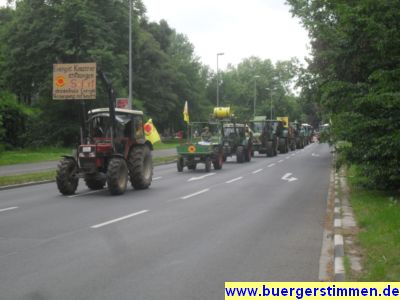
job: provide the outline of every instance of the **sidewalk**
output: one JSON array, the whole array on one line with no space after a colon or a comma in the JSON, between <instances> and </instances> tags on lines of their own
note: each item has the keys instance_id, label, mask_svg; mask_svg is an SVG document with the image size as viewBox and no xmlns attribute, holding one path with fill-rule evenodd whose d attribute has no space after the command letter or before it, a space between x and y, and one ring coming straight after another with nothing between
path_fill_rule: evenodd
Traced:
<instances>
[{"instance_id":1,"label":"sidewalk","mask_svg":"<svg viewBox=\"0 0 400 300\"><path fill-rule=\"evenodd\" d=\"M58 161L44 161L46 162L33 163L19 164L4 166L0 166L0 176L15 175L22 174L39 172L43 171L52 170L57 167ZM159 157L172 156L176 154L176 148L171 148L173 149L169 149L157 150L153 151L153 157Z\"/></svg>"}]
</instances>

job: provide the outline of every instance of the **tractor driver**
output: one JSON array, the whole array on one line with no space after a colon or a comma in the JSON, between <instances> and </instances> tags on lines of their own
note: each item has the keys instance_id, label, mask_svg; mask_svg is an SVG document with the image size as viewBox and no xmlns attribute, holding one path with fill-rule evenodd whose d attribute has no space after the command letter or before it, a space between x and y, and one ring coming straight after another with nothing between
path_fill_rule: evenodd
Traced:
<instances>
[{"instance_id":1,"label":"tractor driver","mask_svg":"<svg viewBox=\"0 0 400 300\"><path fill-rule=\"evenodd\" d=\"M209 132L209 127L207 126L206 125L203 129L203 130L201 134L201 139L204 141L209 142L211 139L212 135L210 131Z\"/></svg>"}]
</instances>

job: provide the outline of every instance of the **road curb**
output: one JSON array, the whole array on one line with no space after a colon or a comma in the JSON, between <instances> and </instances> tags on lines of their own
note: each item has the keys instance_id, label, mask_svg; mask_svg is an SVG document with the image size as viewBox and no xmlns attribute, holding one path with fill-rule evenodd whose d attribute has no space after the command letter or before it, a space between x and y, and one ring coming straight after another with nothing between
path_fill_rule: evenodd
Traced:
<instances>
[{"instance_id":1,"label":"road curb","mask_svg":"<svg viewBox=\"0 0 400 300\"><path fill-rule=\"evenodd\" d=\"M333 205L334 183L334 171L332 167L330 177L330 182L326 201L327 205L327 208L325 216L324 228L323 233L321 250L319 264L319 271L318 280L323 282L332 281L332 270L333 264L332 253L334 250L332 238L333 232L331 221L332 216L333 212Z\"/></svg>"},{"instance_id":2,"label":"road curb","mask_svg":"<svg viewBox=\"0 0 400 300\"><path fill-rule=\"evenodd\" d=\"M339 174L335 172L335 186L334 219L333 218L334 234L334 281L345 281L344 255L344 241L342 233L341 235L342 228L341 205L341 201L339 197Z\"/></svg>"},{"instance_id":3,"label":"road curb","mask_svg":"<svg viewBox=\"0 0 400 300\"><path fill-rule=\"evenodd\" d=\"M12 185L4 186L0 187L0 191L2 190L6 190L25 187L36 185L38 185L55 182L55 180L45 180L43 181L36 181L24 183Z\"/></svg>"},{"instance_id":4,"label":"road curb","mask_svg":"<svg viewBox=\"0 0 400 300\"><path fill-rule=\"evenodd\" d=\"M31 186L38 185L55 182L54 178L53 180L34 181L30 182L12 185L2 186L0 186L0 191L5 190L13 189ZM170 161L159 163L154 164L154 166L166 165L175 163L176 161L176 159Z\"/></svg>"}]
</instances>

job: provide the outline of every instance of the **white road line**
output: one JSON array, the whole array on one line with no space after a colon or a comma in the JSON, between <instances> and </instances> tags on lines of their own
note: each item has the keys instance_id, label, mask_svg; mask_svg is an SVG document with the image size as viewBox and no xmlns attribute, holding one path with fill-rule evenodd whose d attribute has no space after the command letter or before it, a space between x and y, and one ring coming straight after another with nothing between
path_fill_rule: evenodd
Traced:
<instances>
[{"instance_id":1,"label":"white road line","mask_svg":"<svg viewBox=\"0 0 400 300\"><path fill-rule=\"evenodd\" d=\"M253 171L252 174L255 174L260 172L264 169L260 169Z\"/></svg>"},{"instance_id":2,"label":"white road line","mask_svg":"<svg viewBox=\"0 0 400 300\"><path fill-rule=\"evenodd\" d=\"M288 159L291 158L289 157L291 156L288 156L284 158Z\"/></svg>"},{"instance_id":3,"label":"white road line","mask_svg":"<svg viewBox=\"0 0 400 300\"><path fill-rule=\"evenodd\" d=\"M278 163L281 163L285 160L279 160Z\"/></svg>"},{"instance_id":4,"label":"white road line","mask_svg":"<svg viewBox=\"0 0 400 300\"><path fill-rule=\"evenodd\" d=\"M296 155L296 153L294 153L290 155L292 156L292 157Z\"/></svg>"},{"instance_id":5,"label":"white road line","mask_svg":"<svg viewBox=\"0 0 400 300\"><path fill-rule=\"evenodd\" d=\"M198 195L209 191L210 189L208 188L206 189L204 189L199 191L192 194L187 195L180 198L180 199L184 200Z\"/></svg>"},{"instance_id":6,"label":"white road line","mask_svg":"<svg viewBox=\"0 0 400 300\"><path fill-rule=\"evenodd\" d=\"M225 182L228 183L228 184L239 180L243 179L242 175L241 177L239 177L232 179L228 181Z\"/></svg>"},{"instance_id":7,"label":"white road line","mask_svg":"<svg viewBox=\"0 0 400 300\"><path fill-rule=\"evenodd\" d=\"M206 178L206 177L215 175L217 173L211 173L201 176L197 177L193 177L187 180L188 182L192 181L199 180Z\"/></svg>"},{"instance_id":8,"label":"white road line","mask_svg":"<svg viewBox=\"0 0 400 300\"><path fill-rule=\"evenodd\" d=\"M85 195L90 194L101 192L103 189L99 190L97 190L85 192L86 193L77 194L69 196L67 197L72 198Z\"/></svg>"},{"instance_id":9,"label":"white road line","mask_svg":"<svg viewBox=\"0 0 400 300\"><path fill-rule=\"evenodd\" d=\"M157 180L162 179L162 176L158 176L160 177L154 177L153 180Z\"/></svg>"},{"instance_id":10,"label":"white road line","mask_svg":"<svg viewBox=\"0 0 400 300\"><path fill-rule=\"evenodd\" d=\"M276 165L275 163L272 163L267 166L268 168L272 167Z\"/></svg>"},{"instance_id":11,"label":"white road line","mask_svg":"<svg viewBox=\"0 0 400 300\"><path fill-rule=\"evenodd\" d=\"M129 218L143 214L149 212L149 210L142 210L119 218L108 221L92 226L91 227L91 228L96 229L110 224L124 220Z\"/></svg>"},{"instance_id":12,"label":"white road line","mask_svg":"<svg viewBox=\"0 0 400 300\"><path fill-rule=\"evenodd\" d=\"M19 207L7 207L9 208L0 209L0 213L1 212L17 209Z\"/></svg>"}]
</instances>

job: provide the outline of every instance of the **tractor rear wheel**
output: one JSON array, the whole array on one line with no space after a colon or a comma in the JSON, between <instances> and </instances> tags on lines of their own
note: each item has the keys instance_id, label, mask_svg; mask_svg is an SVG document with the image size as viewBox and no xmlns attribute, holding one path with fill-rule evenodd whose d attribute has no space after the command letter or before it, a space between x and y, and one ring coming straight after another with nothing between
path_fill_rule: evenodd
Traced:
<instances>
[{"instance_id":1,"label":"tractor rear wheel","mask_svg":"<svg viewBox=\"0 0 400 300\"><path fill-rule=\"evenodd\" d=\"M236 152L236 157L237 163L243 163L244 161L244 150L243 146L238 146Z\"/></svg>"},{"instance_id":2,"label":"tractor rear wheel","mask_svg":"<svg viewBox=\"0 0 400 300\"><path fill-rule=\"evenodd\" d=\"M211 168L211 164L212 164L210 157L206 157L205 162L205 170L206 172L210 172Z\"/></svg>"},{"instance_id":3,"label":"tractor rear wheel","mask_svg":"<svg viewBox=\"0 0 400 300\"><path fill-rule=\"evenodd\" d=\"M134 146L131 150L129 154L129 169L130 179L132 186L136 189L147 189L151 185L153 172L153 167L152 156L150 148L146 145L142 146Z\"/></svg>"},{"instance_id":4,"label":"tractor rear wheel","mask_svg":"<svg viewBox=\"0 0 400 300\"><path fill-rule=\"evenodd\" d=\"M219 170L223 168L222 167L224 161L223 154L221 153L216 152L214 155L213 166L215 170Z\"/></svg>"},{"instance_id":5,"label":"tractor rear wheel","mask_svg":"<svg viewBox=\"0 0 400 300\"><path fill-rule=\"evenodd\" d=\"M86 175L84 179L86 184L89 189L94 190L98 190L103 189L104 186L106 182L106 178L102 179L96 178L95 176L87 175Z\"/></svg>"},{"instance_id":6,"label":"tractor rear wheel","mask_svg":"<svg viewBox=\"0 0 400 300\"><path fill-rule=\"evenodd\" d=\"M244 161L246 162L250 162L251 160L251 146L248 145L246 149L245 147L244 156Z\"/></svg>"},{"instance_id":7,"label":"tractor rear wheel","mask_svg":"<svg viewBox=\"0 0 400 300\"><path fill-rule=\"evenodd\" d=\"M179 159L178 157L177 164L177 170L178 172L182 172L184 167L183 159L181 156Z\"/></svg>"},{"instance_id":8,"label":"tractor rear wheel","mask_svg":"<svg viewBox=\"0 0 400 300\"><path fill-rule=\"evenodd\" d=\"M63 158L58 165L56 173L56 180L57 186L61 194L66 195L70 195L74 194L78 186L79 178L77 175L78 171L78 167L75 161L71 158Z\"/></svg>"},{"instance_id":9,"label":"tractor rear wheel","mask_svg":"<svg viewBox=\"0 0 400 300\"><path fill-rule=\"evenodd\" d=\"M112 195L119 195L123 194L126 190L128 178L128 167L126 161L122 158L112 158L108 164L107 175L107 183L109 191Z\"/></svg>"},{"instance_id":10,"label":"tractor rear wheel","mask_svg":"<svg viewBox=\"0 0 400 300\"><path fill-rule=\"evenodd\" d=\"M268 143L267 141L267 152L266 150L267 157L271 157L275 155L274 154L273 143L269 141Z\"/></svg>"}]
</instances>

